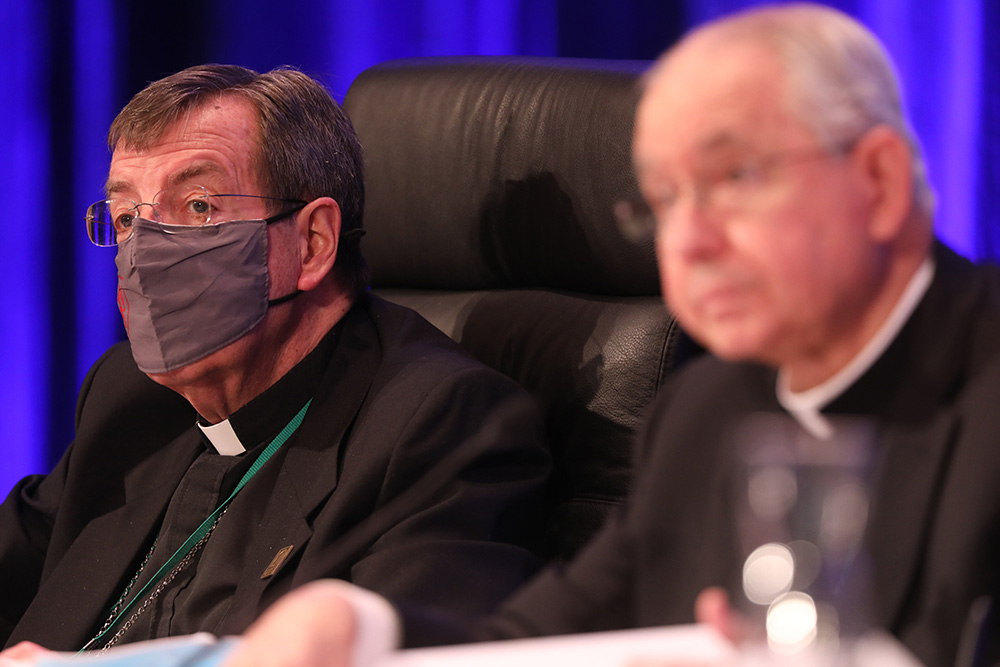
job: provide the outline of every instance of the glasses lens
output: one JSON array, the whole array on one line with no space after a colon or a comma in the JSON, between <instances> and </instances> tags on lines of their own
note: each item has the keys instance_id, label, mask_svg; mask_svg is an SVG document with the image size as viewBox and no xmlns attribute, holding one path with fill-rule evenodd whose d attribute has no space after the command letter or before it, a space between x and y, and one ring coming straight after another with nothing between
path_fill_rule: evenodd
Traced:
<instances>
[{"instance_id":1,"label":"glasses lens","mask_svg":"<svg viewBox=\"0 0 1000 667\"><path fill-rule=\"evenodd\" d=\"M199 226L207 224L213 220L213 212L211 200L204 187L196 185L184 185L162 191L157 195L155 208L158 214L157 219L167 224L189 226Z\"/></svg>"},{"instance_id":2,"label":"glasses lens","mask_svg":"<svg viewBox=\"0 0 1000 667\"><path fill-rule=\"evenodd\" d=\"M162 191L156 196L156 219L168 224L191 226L199 226L237 220L246 220L261 219L268 215L268 204L269 198L251 195L219 194L210 195L202 185L182 185Z\"/></svg>"},{"instance_id":3,"label":"glasses lens","mask_svg":"<svg viewBox=\"0 0 1000 667\"><path fill-rule=\"evenodd\" d=\"M93 203L87 210L86 217L86 225L89 239L96 245L104 247L116 245L119 241L127 237L131 227L131 213L135 207L134 203L123 200L104 200ZM120 230L116 228L115 219L121 219L124 225L126 219L128 227Z\"/></svg>"},{"instance_id":4,"label":"glasses lens","mask_svg":"<svg viewBox=\"0 0 1000 667\"><path fill-rule=\"evenodd\" d=\"M280 200L262 196L231 194L215 194L207 196L210 206L212 224L240 220L255 220L264 219L280 210L277 205L280 204Z\"/></svg>"},{"instance_id":5,"label":"glasses lens","mask_svg":"<svg viewBox=\"0 0 1000 667\"><path fill-rule=\"evenodd\" d=\"M164 190L157 194L153 204L140 204L128 199L112 199L95 202L87 209L86 222L88 236L93 243L99 246L113 246L124 241L131 235L133 222L140 214L140 205L149 207L149 219L167 224L186 226L198 226L236 220L248 220L263 219L269 215L269 201L278 201L268 197L230 194L210 195L204 187L197 185L182 185Z\"/></svg>"}]
</instances>

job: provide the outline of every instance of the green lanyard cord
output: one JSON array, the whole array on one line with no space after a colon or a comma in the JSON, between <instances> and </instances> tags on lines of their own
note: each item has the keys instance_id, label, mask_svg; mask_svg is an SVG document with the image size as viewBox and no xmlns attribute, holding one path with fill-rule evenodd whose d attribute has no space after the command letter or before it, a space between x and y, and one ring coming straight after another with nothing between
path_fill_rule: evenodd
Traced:
<instances>
[{"instance_id":1,"label":"green lanyard cord","mask_svg":"<svg viewBox=\"0 0 1000 667\"><path fill-rule=\"evenodd\" d=\"M137 600L141 599L149 587L157 583L171 571L191 550L199 542L212 530L219 514L223 512L241 490L260 469L296 431L300 426L311 403L310 399L273 440L265 448L242 477L233 491L201 524L157 571L135 596L121 609L113 621L108 626L81 649L78 654L85 651L115 627Z\"/></svg>"}]
</instances>

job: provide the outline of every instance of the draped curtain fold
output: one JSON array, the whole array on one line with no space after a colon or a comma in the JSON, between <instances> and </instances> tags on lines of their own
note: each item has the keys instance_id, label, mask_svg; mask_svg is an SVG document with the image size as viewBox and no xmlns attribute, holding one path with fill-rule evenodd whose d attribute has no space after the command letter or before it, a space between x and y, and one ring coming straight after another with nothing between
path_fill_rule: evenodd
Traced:
<instances>
[{"instance_id":1,"label":"draped curtain fold","mask_svg":"<svg viewBox=\"0 0 1000 667\"><path fill-rule=\"evenodd\" d=\"M736 0L287 0L178 0L137 4L123 0L0 0L0 85L7 94L0 108L0 191L7 241L0 245L0 271L4 293L0 327L0 371L4 380L0 437L0 494L25 474L48 471L72 437L74 397L87 370L107 346L124 336L115 304L114 251L90 246L81 223L85 206L100 197L110 155L103 138L114 113L147 82L197 62L230 62L261 70L292 64L324 81L339 100L360 70L385 59L428 55L517 54L547 56L652 59L688 27L755 2ZM972 259L1000 258L1000 229L992 222L1000 206L1000 99L1000 1L929 3L918 0L843 0L829 3L859 18L880 36L897 64L914 127L923 145L938 198L938 235Z\"/></svg>"}]
</instances>

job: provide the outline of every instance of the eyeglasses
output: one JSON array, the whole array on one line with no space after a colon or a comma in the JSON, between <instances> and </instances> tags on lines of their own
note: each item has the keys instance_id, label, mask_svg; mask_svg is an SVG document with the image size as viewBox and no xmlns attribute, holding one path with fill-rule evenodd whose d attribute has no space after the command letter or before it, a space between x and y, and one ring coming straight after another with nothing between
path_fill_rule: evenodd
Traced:
<instances>
[{"instance_id":1,"label":"eyeglasses","mask_svg":"<svg viewBox=\"0 0 1000 667\"><path fill-rule=\"evenodd\" d=\"M706 161L692 178L690 190L694 202L702 207L703 212L715 216L724 216L746 211L767 183L770 172L777 167L811 160L841 156L849 152L856 141L851 140L830 145L784 151L762 156L729 157ZM621 232L627 239L636 242L648 241L655 235L658 218L661 223L667 223L683 194L681 190L667 187L656 192L651 202L641 199L620 201L615 204L614 213Z\"/></svg>"},{"instance_id":2,"label":"eyeglasses","mask_svg":"<svg viewBox=\"0 0 1000 667\"><path fill-rule=\"evenodd\" d=\"M104 247L115 246L130 237L134 220L140 216L140 208L147 205L151 210L150 219L167 224L181 226L200 226L244 219L262 219L268 224L286 218L306 206L307 202L302 200L238 194L211 194L201 185L182 185L163 190L156 195L152 203L138 202L123 198L101 200L88 207L86 214L86 225L89 239L96 245ZM285 202L294 206L269 217L260 218L261 200Z\"/></svg>"}]
</instances>

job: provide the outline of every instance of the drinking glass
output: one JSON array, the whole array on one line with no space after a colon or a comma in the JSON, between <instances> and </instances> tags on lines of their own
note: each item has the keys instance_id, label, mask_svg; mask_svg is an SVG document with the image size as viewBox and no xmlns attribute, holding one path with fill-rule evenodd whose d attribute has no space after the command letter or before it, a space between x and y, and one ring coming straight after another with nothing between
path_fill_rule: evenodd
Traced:
<instances>
[{"instance_id":1,"label":"drinking glass","mask_svg":"<svg viewBox=\"0 0 1000 667\"><path fill-rule=\"evenodd\" d=\"M851 664L851 644L870 627L869 566L863 543L869 507L874 430L869 422L857 419L831 420L829 438L813 436L790 417L777 414L754 414L743 423L736 436L735 508L741 549L745 557L742 573L744 595L743 610L766 641L767 653L773 658L785 656L793 663L825 657L816 664Z\"/></svg>"}]
</instances>

